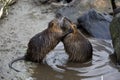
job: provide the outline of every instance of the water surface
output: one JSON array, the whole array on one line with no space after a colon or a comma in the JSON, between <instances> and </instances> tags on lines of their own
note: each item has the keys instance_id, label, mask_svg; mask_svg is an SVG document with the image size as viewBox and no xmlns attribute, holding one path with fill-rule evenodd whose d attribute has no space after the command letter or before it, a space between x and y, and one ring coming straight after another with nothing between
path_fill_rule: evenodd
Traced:
<instances>
[{"instance_id":1,"label":"water surface","mask_svg":"<svg viewBox=\"0 0 120 80\"><path fill-rule=\"evenodd\" d=\"M49 66L44 64L39 64L38 63L37 68L33 68L34 71L33 76L37 80L120 80L120 73L116 67L115 66L113 62L111 61L110 56L113 52L114 51L111 43L111 40L94 39L90 39L91 44L92 42L93 50L94 50L93 53L93 57L92 61L82 64L73 62L67 62L66 66L64 67L59 67L65 70L66 71L62 72L56 71ZM63 51L65 50L63 49L62 49ZM59 46L58 48L60 48Z\"/></svg>"}]
</instances>

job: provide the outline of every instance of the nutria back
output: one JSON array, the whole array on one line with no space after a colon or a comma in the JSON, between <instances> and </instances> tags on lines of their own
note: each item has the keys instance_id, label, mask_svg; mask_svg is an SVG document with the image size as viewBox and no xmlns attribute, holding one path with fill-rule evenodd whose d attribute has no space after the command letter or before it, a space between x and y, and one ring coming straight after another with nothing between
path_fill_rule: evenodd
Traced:
<instances>
[{"instance_id":1,"label":"nutria back","mask_svg":"<svg viewBox=\"0 0 120 80\"><path fill-rule=\"evenodd\" d=\"M60 42L61 38L65 36L63 35L66 35L70 32L64 32L60 26L60 22L62 19L61 17L59 22L59 19L55 19L50 22L49 21L48 28L41 32L37 34L33 37L31 39L28 44L28 47L26 55L25 54L26 60L28 60L36 62L41 62L46 55L47 54L54 49L56 45Z\"/></svg>"},{"instance_id":2,"label":"nutria back","mask_svg":"<svg viewBox=\"0 0 120 80\"><path fill-rule=\"evenodd\" d=\"M52 32L47 29L45 30L41 33L39 33L33 37L31 39L28 44L28 47L26 55L25 55L27 60L31 60L37 62L41 62L41 61L45 56L47 53L54 49L54 48L58 43L60 41L58 37L54 35L58 35Z\"/></svg>"},{"instance_id":3,"label":"nutria back","mask_svg":"<svg viewBox=\"0 0 120 80\"><path fill-rule=\"evenodd\" d=\"M64 46L66 51L69 55L69 60L71 61L82 62L80 63L86 62L92 59L92 53L93 55L92 51L93 52L92 46L88 39L78 30L76 29L78 28L73 28L74 30L74 32L66 36L63 41Z\"/></svg>"},{"instance_id":4,"label":"nutria back","mask_svg":"<svg viewBox=\"0 0 120 80\"><path fill-rule=\"evenodd\" d=\"M66 30L71 29L73 32L69 34L63 39L63 43L65 48L65 50L69 55L69 60L71 61L82 62L80 63L86 62L92 59L92 53L93 55L92 51L93 52L92 46L88 39L79 31L74 23L67 18L65 17L63 21L64 21L63 24L63 26L62 27Z\"/></svg>"}]
</instances>

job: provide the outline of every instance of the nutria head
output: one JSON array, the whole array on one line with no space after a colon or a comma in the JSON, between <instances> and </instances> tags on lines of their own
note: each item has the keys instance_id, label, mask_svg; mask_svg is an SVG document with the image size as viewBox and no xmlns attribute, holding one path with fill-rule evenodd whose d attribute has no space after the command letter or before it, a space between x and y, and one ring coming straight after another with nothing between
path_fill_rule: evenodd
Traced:
<instances>
[{"instance_id":1,"label":"nutria head","mask_svg":"<svg viewBox=\"0 0 120 80\"><path fill-rule=\"evenodd\" d=\"M58 31L56 32L67 32L68 30L69 29L64 30L63 26L62 28L64 17L60 15L56 15L54 19L53 20L49 22L48 27L50 29L53 31L54 30L60 30Z\"/></svg>"},{"instance_id":2,"label":"nutria head","mask_svg":"<svg viewBox=\"0 0 120 80\"><path fill-rule=\"evenodd\" d=\"M74 24L71 20L66 17L64 17L63 22L61 26L61 27L64 31L71 30L73 34L77 32L78 30L76 24Z\"/></svg>"}]
</instances>

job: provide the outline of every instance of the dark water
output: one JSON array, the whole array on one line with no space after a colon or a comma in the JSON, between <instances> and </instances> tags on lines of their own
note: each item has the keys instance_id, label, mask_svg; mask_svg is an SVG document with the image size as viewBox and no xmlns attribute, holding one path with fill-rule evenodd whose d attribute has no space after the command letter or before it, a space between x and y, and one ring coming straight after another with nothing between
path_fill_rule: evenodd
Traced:
<instances>
[{"instance_id":1,"label":"dark water","mask_svg":"<svg viewBox=\"0 0 120 80\"><path fill-rule=\"evenodd\" d=\"M60 67L66 70L63 72L59 72L52 69L51 67L44 64L40 64L36 66L38 67L33 69L34 70L33 77L37 79L35 80L120 80L120 73L116 67L115 66L113 62L111 61L110 56L113 52L113 49L111 44L111 40L106 40L94 39L90 39L91 42L93 46L94 51L93 53L93 57L92 61L91 61L87 63L82 64L78 63L68 62L65 67Z\"/></svg>"}]
</instances>

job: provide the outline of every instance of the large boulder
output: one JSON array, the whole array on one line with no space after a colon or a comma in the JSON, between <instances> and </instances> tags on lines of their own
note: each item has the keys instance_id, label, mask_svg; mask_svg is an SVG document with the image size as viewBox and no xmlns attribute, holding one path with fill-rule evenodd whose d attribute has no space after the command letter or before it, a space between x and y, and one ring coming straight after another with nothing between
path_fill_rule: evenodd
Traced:
<instances>
[{"instance_id":1,"label":"large boulder","mask_svg":"<svg viewBox=\"0 0 120 80\"><path fill-rule=\"evenodd\" d=\"M87 11L91 8L93 8L101 12L111 12L112 10L110 3L110 0L72 0L73 1L70 3L67 4L69 5L62 7L60 7L57 11L57 13L59 13L63 15L64 16L68 17L72 22L77 23L77 18L81 15ZM68 1L72 1L70 0L68 0Z\"/></svg>"},{"instance_id":2,"label":"large boulder","mask_svg":"<svg viewBox=\"0 0 120 80\"><path fill-rule=\"evenodd\" d=\"M81 25L80 27L82 27L91 35L96 38L109 39L111 39L109 28L109 25L112 20L112 17L109 15L105 13L100 13L93 9L90 9L89 11L85 13L81 16L78 18L78 22L80 26Z\"/></svg>"},{"instance_id":3,"label":"large boulder","mask_svg":"<svg viewBox=\"0 0 120 80\"><path fill-rule=\"evenodd\" d=\"M93 1L87 0L75 0L75 1L72 6L68 6L62 7L55 12L58 13L59 13L68 18L73 22L78 25L79 22L80 26L85 27L84 28L80 28L78 29L82 29L83 32L87 32L94 37L98 38L107 39L111 39L109 28L109 25L112 20L112 17L110 15L102 13L99 13L95 10L103 11L102 12L104 11L105 13L105 11L110 12L106 9L108 9L108 2L111 2L107 0L106 1L104 0L91 0ZM97 10L92 9L90 9L90 7L93 8L94 8ZM81 24L81 20L83 25L83 26ZM78 18L78 22L77 20ZM102 4L104 5L101 5ZM87 11L89 12L86 12Z\"/></svg>"},{"instance_id":4,"label":"large boulder","mask_svg":"<svg viewBox=\"0 0 120 80\"><path fill-rule=\"evenodd\" d=\"M110 25L110 29L112 41L114 49L114 52L117 58L117 61L119 65L120 63L120 15L119 15L113 19Z\"/></svg>"}]
</instances>

